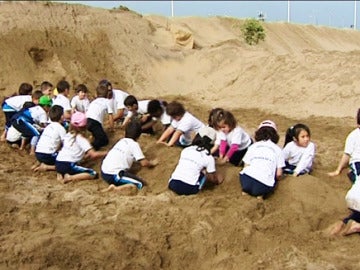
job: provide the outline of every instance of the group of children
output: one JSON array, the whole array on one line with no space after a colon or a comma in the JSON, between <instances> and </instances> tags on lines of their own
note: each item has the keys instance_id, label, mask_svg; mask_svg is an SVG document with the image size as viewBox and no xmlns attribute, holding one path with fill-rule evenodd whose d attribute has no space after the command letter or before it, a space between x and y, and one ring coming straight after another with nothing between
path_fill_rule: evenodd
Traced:
<instances>
[{"instance_id":1,"label":"group of children","mask_svg":"<svg viewBox=\"0 0 360 270\"><path fill-rule=\"evenodd\" d=\"M170 147L179 146L183 148L177 165L170 177L168 184L169 189L180 195L196 194L202 189L205 183L221 184L225 178L216 171L216 166L228 163L242 168L239 174L239 180L243 193L260 198L265 198L275 190L278 180L285 174L296 177L311 172L316 150L315 144L311 140L310 128L300 122L287 130L283 149L278 145L279 136L276 124L271 119L261 122L252 138L237 122L235 117L230 111L220 108L216 108L210 111L207 125L186 110L181 102L173 101L169 103L158 100L139 100L122 90L114 89L108 80L101 80L96 87L96 98L90 101L87 96L88 90L84 83L75 87L76 95L69 100L70 84L62 79L54 89L51 83L43 82L39 90L32 92L32 85L25 83L20 85L18 94L5 99L2 106L6 121L2 140L6 140L10 145L24 149L28 142L30 146L30 154L34 154L38 162L32 169L36 171L56 170L58 181L65 183L96 178L100 175L95 170L80 165L84 159L92 159L103 158L101 166L101 176L109 185L108 190L141 189L145 181L130 171L134 161L139 162L142 166L151 168L157 165L159 161L146 159L137 140L144 133L154 134L154 125L160 120L163 130L156 143ZM357 141L360 134L357 128L349 137L346 144L345 153L336 171L328 174L332 176L338 175L350 162L351 168L350 176L354 183L360 172L360 145ZM334 229L337 234L351 219L351 228L345 234L360 231L360 213L354 208L352 215ZM112 132L117 124L125 130L125 135L108 152L100 149L109 144L108 132ZM108 128L106 132L104 122L108 116ZM360 126L360 115L357 122Z\"/></svg>"}]
</instances>

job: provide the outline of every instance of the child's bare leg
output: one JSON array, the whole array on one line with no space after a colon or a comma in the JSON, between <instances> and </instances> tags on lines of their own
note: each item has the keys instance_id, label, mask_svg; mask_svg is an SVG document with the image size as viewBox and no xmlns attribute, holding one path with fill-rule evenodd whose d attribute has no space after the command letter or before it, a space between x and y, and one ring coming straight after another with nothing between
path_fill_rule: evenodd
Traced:
<instances>
[{"instance_id":1,"label":"child's bare leg","mask_svg":"<svg viewBox=\"0 0 360 270\"><path fill-rule=\"evenodd\" d=\"M31 145L30 151L29 155L30 155L34 156L35 154L35 146Z\"/></svg>"},{"instance_id":2,"label":"child's bare leg","mask_svg":"<svg viewBox=\"0 0 360 270\"><path fill-rule=\"evenodd\" d=\"M7 131L5 130L4 130L0 138L0 141L6 141L6 135Z\"/></svg>"},{"instance_id":3,"label":"child's bare leg","mask_svg":"<svg viewBox=\"0 0 360 270\"><path fill-rule=\"evenodd\" d=\"M40 164L35 168L33 169L35 172L38 171L55 171L56 169L55 165L49 165L42 163Z\"/></svg>"},{"instance_id":4,"label":"child's bare leg","mask_svg":"<svg viewBox=\"0 0 360 270\"><path fill-rule=\"evenodd\" d=\"M41 163L38 161L36 161L34 165L31 166L31 170L37 171L35 170L43 163Z\"/></svg>"},{"instance_id":5,"label":"child's bare leg","mask_svg":"<svg viewBox=\"0 0 360 270\"><path fill-rule=\"evenodd\" d=\"M360 223L357 222L353 220L349 220L347 224L345 226L342 232L342 236L343 234L344 236L349 235L355 233L359 233L360 231Z\"/></svg>"},{"instance_id":6,"label":"child's bare leg","mask_svg":"<svg viewBox=\"0 0 360 270\"><path fill-rule=\"evenodd\" d=\"M345 225L345 223L341 220L339 221L338 221L333 224L328 228L326 230L327 233L332 236L336 236L340 235L340 232L344 229Z\"/></svg>"},{"instance_id":7,"label":"child's bare leg","mask_svg":"<svg viewBox=\"0 0 360 270\"><path fill-rule=\"evenodd\" d=\"M64 184L69 183L67 182L77 181L90 180L95 178L95 176L91 175L88 173L78 173L80 174L68 175L70 174L65 174L64 177Z\"/></svg>"},{"instance_id":8,"label":"child's bare leg","mask_svg":"<svg viewBox=\"0 0 360 270\"><path fill-rule=\"evenodd\" d=\"M26 139L24 138L21 139L21 144L19 149L22 150L24 150L26 145Z\"/></svg>"},{"instance_id":9,"label":"child's bare leg","mask_svg":"<svg viewBox=\"0 0 360 270\"><path fill-rule=\"evenodd\" d=\"M58 181L63 184L64 184L64 177L61 175L63 174L57 173L57 181Z\"/></svg>"}]
</instances>

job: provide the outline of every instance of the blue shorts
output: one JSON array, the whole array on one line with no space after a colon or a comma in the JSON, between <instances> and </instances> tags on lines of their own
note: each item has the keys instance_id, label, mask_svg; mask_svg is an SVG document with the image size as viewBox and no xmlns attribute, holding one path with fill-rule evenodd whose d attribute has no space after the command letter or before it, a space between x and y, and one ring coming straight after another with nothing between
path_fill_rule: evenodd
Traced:
<instances>
[{"instance_id":1,"label":"blue shorts","mask_svg":"<svg viewBox=\"0 0 360 270\"><path fill-rule=\"evenodd\" d=\"M252 177L245 174L240 174L239 177L242 188L243 191L253 196L263 196L270 195L275 189L276 182L275 180L275 184L273 187L265 185Z\"/></svg>"},{"instance_id":2,"label":"blue shorts","mask_svg":"<svg viewBox=\"0 0 360 270\"><path fill-rule=\"evenodd\" d=\"M58 153L58 152L53 153L51 154L35 152L36 159L40 162L43 163L47 165L55 165L56 157Z\"/></svg>"},{"instance_id":3,"label":"blue shorts","mask_svg":"<svg viewBox=\"0 0 360 270\"><path fill-rule=\"evenodd\" d=\"M169 181L168 188L173 191L179 195L191 195L199 193L206 181L206 178L204 174L202 173L201 172L199 178L198 183L200 184L195 185L191 185L184 182L180 180L174 179L172 179Z\"/></svg>"},{"instance_id":4,"label":"blue shorts","mask_svg":"<svg viewBox=\"0 0 360 270\"><path fill-rule=\"evenodd\" d=\"M290 164L289 162L285 161L285 167L281 168L283 169L283 173L286 174L290 175L294 174L294 170L295 170L297 166L295 165ZM308 173L310 172L306 170L302 170L298 175L298 176L303 175L307 173Z\"/></svg>"},{"instance_id":5,"label":"blue shorts","mask_svg":"<svg viewBox=\"0 0 360 270\"><path fill-rule=\"evenodd\" d=\"M93 176L95 176L96 179L98 175L96 171L92 169L84 167L78 165L74 162L57 161L56 159L55 165L57 173L59 173L63 175L63 176L66 174L73 175L83 173L87 173Z\"/></svg>"},{"instance_id":6,"label":"blue shorts","mask_svg":"<svg viewBox=\"0 0 360 270\"><path fill-rule=\"evenodd\" d=\"M117 174L107 174L102 171L101 170L101 175L102 177L109 185L112 184L116 186L124 185L127 184L131 184L136 185L138 189L141 189L143 186L142 179L139 177L124 170L122 170Z\"/></svg>"}]
</instances>

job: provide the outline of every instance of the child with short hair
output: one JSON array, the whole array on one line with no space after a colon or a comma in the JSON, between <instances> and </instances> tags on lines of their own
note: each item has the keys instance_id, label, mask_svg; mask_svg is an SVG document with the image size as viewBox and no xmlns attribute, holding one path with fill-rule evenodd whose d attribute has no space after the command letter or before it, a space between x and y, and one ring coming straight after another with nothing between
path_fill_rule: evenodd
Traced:
<instances>
[{"instance_id":1,"label":"child with short hair","mask_svg":"<svg viewBox=\"0 0 360 270\"><path fill-rule=\"evenodd\" d=\"M49 125L47 125L40 136L39 140L36 146L35 152L35 156L37 160L37 164L31 168L35 171L55 171L55 163L57 154L61 147L66 131L62 125L63 119L63 109L60 105L55 105L50 108L49 113L49 117L51 121Z\"/></svg>"},{"instance_id":2,"label":"child with short hair","mask_svg":"<svg viewBox=\"0 0 360 270\"><path fill-rule=\"evenodd\" d=\"M345 142L344 152L335 171L329 172L328 175L332 177L340 174L344 168L349 167L349 170L347 175L352 183L355 183L356 177L360 175L360 107L357 112L357 118L356 116L357 123L357 127L351 132L348 135Z\"/></svg>"},{"instance_id":3,"label":"child with short hair","mask_svg":"<svg viewBox=\"0 0 360 270\"><path fill-rule=\"evenodd\" d=\"M216 145L218 148L218 154L216 151L214 154L219 155L218 162L220 164L224 164L228 162L236 166L241 165L242 159L247 151L249 147L253 142L250 136L244 129L237 125L237 122L233 114L229 111L224 110L217 115L216 123L216 127L219 131L219 137L220 143Z\"/></svg>"},{"instance_id":4,"label":"child with short hair","mask_svg":"<svg viewBox=\"0 0 360 270\"><path fill-rule=\"evenodd\" d=\"M96 171L90 168L87 168L77 165L84 157L94 159L105 156L108 152L104 151L95 151L88 140L85 136L87 120L85 114L81 112L76 112L72 114L70 122L70 130L64 137L63 146L56 157L55 166L57 174L57 180L65 184L69 182L95 179L99 176Z\"/></svg>"},{"instance_id":5,"label":"child with short hair","mask_svg":"<svg viewBox=\"0 0 360 270\"><path fill-rule=\"evenodd\" d=\"M92 134L93 138L92 146L93 146L95 150L99 150L102 147L108 145L109 141L108 136L105 131L103 127L104 118L106 113L108 114L109 122L110 129L114 129L113 113L113 109L111 105L112 91L108 89L107 85L103 85L99 84L96 89L97 96L90 104L88 109L86 113L87 121L87 130Z\"/></svg>"},{"instance_id":6,"label":"child with short hair","mask_svg":"<svg viewBox=\"0 0 360 270\"><path fill-rule=\"evenodd\" d=\"M255 142L249 148L243 158L245 164L244 167L240 173L239 177L243 192L243 195L248 194L259 198L263 198L271 193L275 190L276 184L282 175L282 169L285 165L285 163L281 149L277 144L279 140L276 124L270 120L264 120L259 126L255 134Z\"/></svg>"},{"instance_id":7,"label":"child with short hair","mask_svg":"<svg viewBox=\"0 0 360 270\"><path fill-rule=\"evenodd\" d=\"M50 96L48 97L53 98L53 84L47 81L43 81L40 86L40 89L43 95Z\"/></svg>"},{"instance_id":8,"label":"child with short hair","mask_svg":"<svg viewBox=\"0 0 360 270\"><path fill-rule=\"evenodd\" d=\"M35 148L41 133L43 129L48 123L48 118L47 114L52 104L51 98L47 96L43 96L41 91L39 90L33 93L32 98L34 103L39 104L22 110L18 114L14 115L11 122L14 128L20 132L22 137L22 142L20 148L20 150L26 149L25 148L26 141L31 139L30 146L30 155L35 155Z\"/></svg>"},{"instance_id":9,"label":"child with short hair","mask_svg":"<svg viewBox=\"0 0 360 270\"><path fill-rule=\"evenodd\" d=\"M101 168L101 174L103 179L110 185L107 191L114 190L119 191L136 187L139 189L143 188L144 180L128 171L131 168L134 161L138 161L142 166L152 168L158 164L157 160L150 160L146 159L137 140L141 134L141 122L133 120L128 123L125 132L125 138L120 139L107 154L102 163Z\"/></svg>"},{"instance_id":10,"label":"child with short hair","mask_svg":"<svg viewBox=\"0 0 360 270\"><path fill-rule=\"evenodd\" d=\"M309 127L301 123L299 123L287 129L286 133L284 147L282 151L284 156L286 166L283 169L283 173L291 175L295 177L311 172L316 149L315 144L311 140L311 136Z\"/></svg>"},{"instance_id":11,"label":"child with short hair","mask_svg":"<svg viewBox=\"0 0 360 270\"><path fill-rule=\"evenodd\" d=\"M73 112L78 111L85 113L87 110L89 106L90 102L87 96L88 94L88 89L85 84L80 84L76 86L75 90L76 94L71 100L71 104L72 110Z\"/></svg>"},{"instance_id":12,"label":"child with short hair","mask_svg":"<svg viewBox=\"0 0 360 270\"><path fill-rule=\"evenodd\" d=\"M56 87L57 91L57 95L56 96L53 100L53 105L60 105L64 110L64 119L65 121L69 121L71 117L71 106L70 101L68 97L70 92L70 85L66 80L63 80L59 81Z\"/></svg>"},{"instance_id":13,"label":"child with short hair","mask_svg":"<svg viewBox=\"0 0 360 270\"><path fill-rule=\"evenodd\" d=\"M151 117L155 120L160 120L161 124L162 122L163 131L169 126L171 122L171 118L166 112L166 106L169 104L165 101L158 100L156 99L152 99L154 100L150 100L148 104L147 110Z\"/></svg>"},{"instance_id":14,"label":"child with short hair","mask_svg":"<svg viewBox=\"0 0 360 270\"><path fill-rule=\"evenodd\" d=\"M32 95L33 88L31 84L27 83L22 83L19 87L18 91L18 95L10 96L12 97L5 98L2 104L2 109L4 113L5 117L5 124L4 131L1 136L1 141L4 141L6 138L6 134L11 125L11 119L13 115L14 115L22 109L25 102L31 102L32 100L31 93Z\"/></svg>"},{"instance_id":15,"label":"child with short hair","mask_svg":"<svg viewBox=\"0 0 360 270\"><path fill-rule=\"evenodd\" d=\"M193 140L191 145L182 150L179 161L175 169L170 178L168 186L170 190L174 191L177 195L190 195L199 193L206 181L216 184L221 184L223 181L223 177L216 172L215 160L210 151L214 144L216 136L216 132L212 127L201 127Z\"/></svg>"},{"instance_id":16,"label":"child with short hair","mask_svg":"<svg viewBox=\"0 0 360 270\"><path fill-rule=\"evenodd\" d=\"M174 145L185 147L191 145L193 134L197 132L201 128L206 125L186 110L180 102L174 101L168 104L166 108L166 112L172 119L170 126L164 131L156 143L161 143L166 145L170 147Z\"/></svg>"}]
</instances>

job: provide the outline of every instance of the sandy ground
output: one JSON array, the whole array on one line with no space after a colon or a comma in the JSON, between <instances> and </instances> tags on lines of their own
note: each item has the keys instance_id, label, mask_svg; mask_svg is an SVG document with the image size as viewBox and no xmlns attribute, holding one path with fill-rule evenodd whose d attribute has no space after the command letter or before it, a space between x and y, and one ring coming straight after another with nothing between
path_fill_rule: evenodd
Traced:
<instances>
[{"instance_id":1,"label":"sandy ground","mask_svg":"<svg viewBox=\"0 0 360 270\"><path fill-rule=\"evenodd\" d=\"M345 237L330 237L323 232L329 225L347 215L344 197L350 186L345 174L335 178L328 177L326 173L335 169L342 152L346 136L355 126L354 116L360 103L360 73L359 67L360 45L360 33L356 31L280 23L264 24L267 35L265 42L253 47L246 45L240 35L241 20L226 18L167 18L155 16L145 17L135 13L118 9L110 11L82 6L43 2L10 2L0 4L1 53L0 90L3 97L16 91L21 82L31 82L36 89L43 79L55 83L65 77L73 86L78 83L86 83L93 94L96 83L103 78L111 80L116 88L124 89L140 99L155 98L181 101L192 114L206 122L210 108L223 107L232 111L244 129L252 135L260 121L272 118L278 125L282 145L286 128L300 121L310 126L317 151L313 174L297 178L287 177L281 181L274 195L264 201L242 195L238 178L240 168L228 165L217 168L225 175L225 182L221 186L208 187L196 196L176 196L167 189L167 181L177 162L181 149L155 145L156 136L142 136L139 141L147 158L159 158L160 164L154 169L134 167L134 171L147 180L147 185L136 194L128 195L100 192L108 186L101 179L64 185L57 182L55 172L32 172L30 168L35 159L27 153L12 149L5 143L0 143L0 269L360 269L358 234ZM118 129L111 136L111 145L123 136L123 131ZM99 170L101 160L84 163Z\"/></svg>"}]
</instances>

